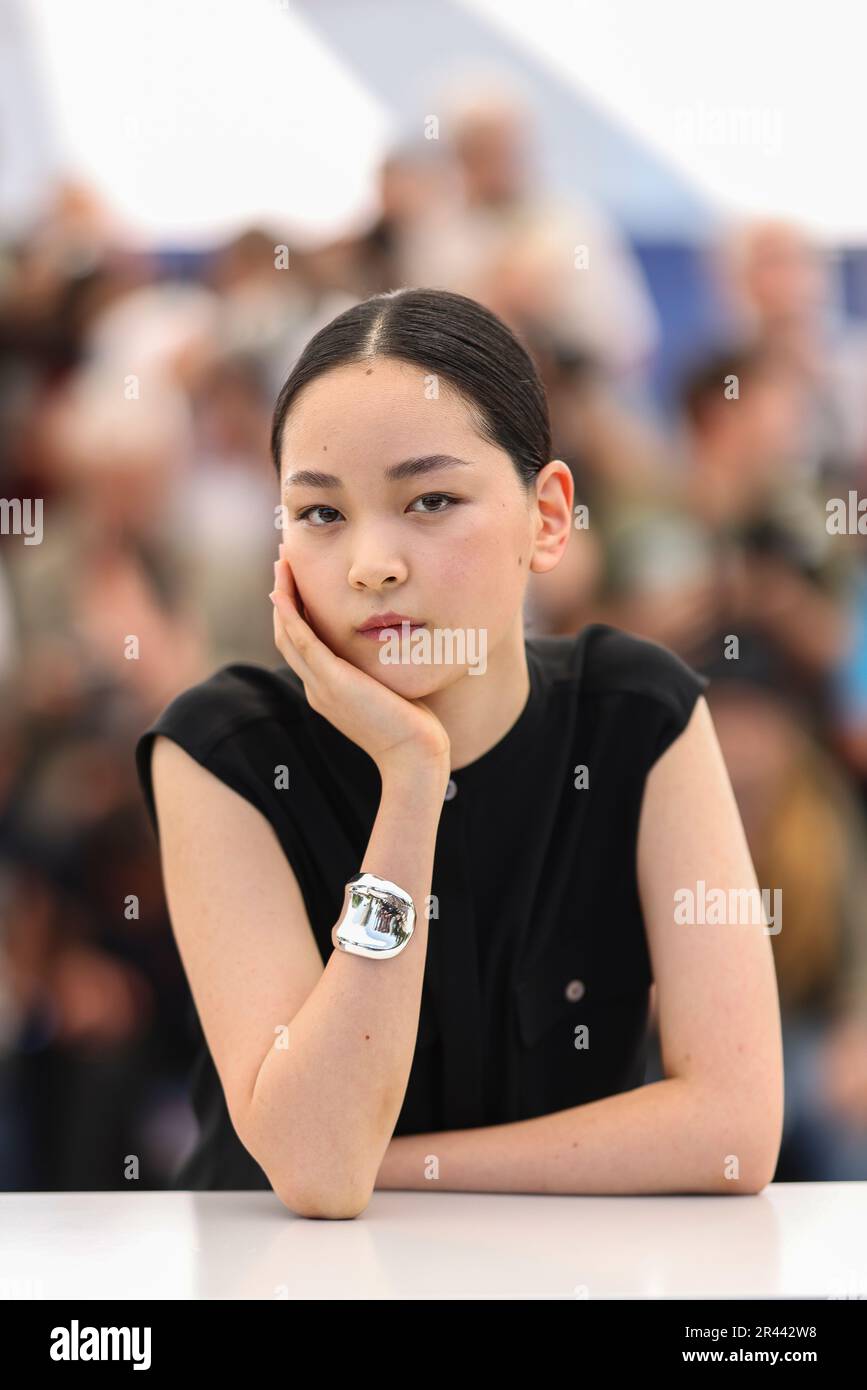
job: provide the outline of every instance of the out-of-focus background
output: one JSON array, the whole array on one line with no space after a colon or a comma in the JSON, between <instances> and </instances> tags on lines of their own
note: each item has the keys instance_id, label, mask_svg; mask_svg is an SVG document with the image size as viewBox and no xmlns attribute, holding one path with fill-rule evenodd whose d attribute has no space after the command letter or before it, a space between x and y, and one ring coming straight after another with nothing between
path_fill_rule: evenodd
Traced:
<instances>
[{"instance_id":1,"label":"out-of-focus background","mask_svg":"<svg viewBox=\"0 0 867 1390\"><path fill-rule=\"evenodd\" d=\"M302 345L330 317L375 291L429 284L475 296L521 333L548 387L556 455L573 469L581 511L562 565L528 589L527 633L567 633L603 620L664 643L713 678L708 695L763 889L782 890L782 930L772 937L786 1028L786 1128L777 1181L867 1179L867 210L860 174L867 91L862 72L867 20L838 0L800 27L786 7L732 1L722 17L685 4L393 0L155 0L143 7L102 0L1 0L0 18L0 1189L112 1189L128 1184L127 1155L138 1156L140 1185L160 1188L194 1139L186 1087L191 1058L190 1001L164 905L158 856L133 770L134 740L171 697L229 660L276 664L270 602L278 493L267 450L272 401Z\"/></svg>"}]
</instances>

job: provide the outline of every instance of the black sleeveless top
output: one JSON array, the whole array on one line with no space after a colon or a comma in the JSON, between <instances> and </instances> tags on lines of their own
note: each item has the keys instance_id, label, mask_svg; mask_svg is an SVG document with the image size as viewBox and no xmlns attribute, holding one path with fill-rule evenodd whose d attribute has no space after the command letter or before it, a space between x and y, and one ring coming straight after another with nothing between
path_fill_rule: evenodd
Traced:
<instances>
[{"instance_id":1,"label":"black sleeveless top","mask_svg":"<svg viewBox=\"0 0 867 1390\"><path fill-rule=\"evenodd\" d=\"M452 775L442 808L435 848L427 954L415 1055L395 1135L500 1124L558 1111L644 1084L651 967L637 886L636 845L644 783L651 766L682 731L708 682L664 647L597 622L573 636L525 637L531 691L519 719L494 747ZM135 762L151 821L158 835L149 759L155 735L164 734L261 811L273 827L297 878L324 964L332 952L331 932L343 909L345 882L360 869L378 807L382 782L369 756L308 705L300 677L285 662L274 668L232 663L175 697L137 741ZM188 1189L269 1188L269 1180L234 1132L219 1080L190 997L190 1012L199 1042L190 1093L200 1129L198 1143L173 1177L173 1187Z\"/></svg>"}]
</instances>

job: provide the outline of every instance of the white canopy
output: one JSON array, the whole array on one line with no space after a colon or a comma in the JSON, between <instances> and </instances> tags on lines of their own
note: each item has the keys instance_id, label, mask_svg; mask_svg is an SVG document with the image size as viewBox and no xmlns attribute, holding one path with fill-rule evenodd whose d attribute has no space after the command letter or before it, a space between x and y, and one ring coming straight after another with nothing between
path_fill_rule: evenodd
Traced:
<instances>
[{"instance_id":1,"label":"white canopy","mask_svg":"<svg viewBox=\"0 0 867 1390\"><path fill-rule=\"evenodd\" d=\"M771 212L791 216L824 238L854 242L867 240L867 202L861 178L861 143L867 124L867 87L863 73L867 11L844 0L826 0L820 9L777 0L731 0L722 8L681 0L532 0L287 0L148 0L148 4L93 0L4 0L0 109L4 148L13 155L0 172L0 209L5 227L35 208L54 169L87 177L143 239L206 245L261 219L306 240L367 221L375 211L375 168L391 141L419 131L446 78L480 59L518 81L535 111L538 156L547 186L595 199L629 232L649 238L701 236L720 215Z\"/></svg>"}]
</instances>

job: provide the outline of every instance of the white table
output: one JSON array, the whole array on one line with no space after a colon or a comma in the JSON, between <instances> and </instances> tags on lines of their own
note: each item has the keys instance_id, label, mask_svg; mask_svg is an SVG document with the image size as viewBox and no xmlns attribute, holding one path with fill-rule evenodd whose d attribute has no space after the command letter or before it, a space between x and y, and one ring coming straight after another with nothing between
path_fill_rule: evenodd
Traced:
<instances>
[{"instance_id":1,"label":"white table","mask_svg":"<svg viewBox=\"0 0 867 1390\"><path fill-rule=\"evenodd\" d=\"M437 1299L464 1299L867 1298L867 1183L773 1184L757 1196L568 1197L435 1192L376 1192L363 1215L347 1222L296 1218L269 1192L0 1193L0 1299Z\"/></svg>"}]
</instances>

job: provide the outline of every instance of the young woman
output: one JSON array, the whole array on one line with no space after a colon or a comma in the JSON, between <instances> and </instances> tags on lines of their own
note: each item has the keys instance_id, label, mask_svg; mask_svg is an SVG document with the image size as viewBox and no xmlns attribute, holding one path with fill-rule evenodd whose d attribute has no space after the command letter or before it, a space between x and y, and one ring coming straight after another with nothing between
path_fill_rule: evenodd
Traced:
<instances>
[{"instance_id":1,"label":"young woman","mask_svg":"<svg viewBox=\"0 0 867 1390\"><path fill-rule=\"evenodd\" d=\"M506 325L475 301L446 291L405 289L372 297L336 317L310 340L279 394L271 439L281 492L282 540L272 601L277 667L232 663L174 699L137 743L138 772L160 843L168 907L202 1032L193 1093L201 1137L175 1182L185 1188L272 1188L290 1210L307 1216L355 1217L379 1188L547 1193L756 1193L773 1178L781 1136L783 1088L779 1005L768 932L762 925L685 925L675 910L685 891L759 890L703 693L706 682L665 648L599 623L571 637L524 637L522 615L527 576L556 567L573 529L573 476L552 453L545 395L531 360ZM665 1079L643 1086L650 989L654 983Z\"/></svg>"}]
</instances>

